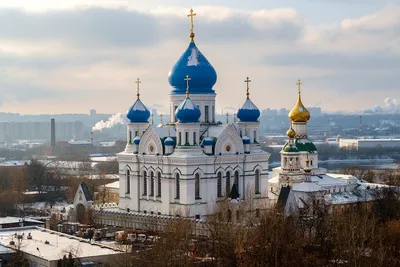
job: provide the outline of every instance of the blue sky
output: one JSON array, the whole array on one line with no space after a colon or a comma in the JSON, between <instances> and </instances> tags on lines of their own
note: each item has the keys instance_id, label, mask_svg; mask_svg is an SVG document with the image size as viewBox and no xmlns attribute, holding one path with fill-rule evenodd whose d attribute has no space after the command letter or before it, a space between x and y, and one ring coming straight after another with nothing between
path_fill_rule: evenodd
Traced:
<instances>
[{"instance_id":1,"label":"blue sky","mask_svg":"<svg viewBox=\"0 0 400 267\"><path fill-rule=\"evenodd\" d=\"M296 100L296 82L299 77L303 80L303 93L305 105L318 106L327 111L349 111L369 109L377 105L384 106L385 98L400 99L398 76L400 72L400 1L366 0L310 0L194 1L172 0L167 1L109 0L16 0L12 1L0 0L0 112L43 113L57 113L88 112L90 108L109 113L125 112L134 99L134 82L138 76L142 81L142 100L149 107L159 107L160 111L167 110L169 89L167 76L170 69L188 45L189 23L186 15L192 6L197 14L195 21L196 44L217 70L218 80L216 86L218 110L231 106L239 109L245 98L243 80L248 75L252 79L251 96L260 108L291 108Z\"/></svg>"}]
</instances>

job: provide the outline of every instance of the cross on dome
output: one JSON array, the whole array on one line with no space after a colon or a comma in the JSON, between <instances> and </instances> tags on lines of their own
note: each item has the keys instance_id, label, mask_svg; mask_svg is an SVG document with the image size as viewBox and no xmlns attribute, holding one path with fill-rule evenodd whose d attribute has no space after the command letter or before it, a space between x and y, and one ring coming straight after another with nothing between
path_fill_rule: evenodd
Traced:
<instances>
[{"instance_id":1,"label":"cross on dome","mask_svg":"<svg viewBox=\"0 0 400 267\"><path fill-rule=\"evenodd\" d=\"M138 79L134 82L137 84L137 99L139 99L140 93L139 94L140 88L140 82L141 84L140 78L136 78Z\"/></svg>"},{"instance_id":2,"label":"cross on dome","mask_svg":"<svg viewBox=\"0 0 400 267\"><path fill-rule=\"evenodd\" d=\"M189 17L190 17L190 35L191 41L193 44L194 40L195 35L193 30L194 28L194 21L193 19L195 15L196 17L196 13L193 13L193 9L191 9L190 12L191 13L186 16Z\"/></svg>"},{"instance_id":3,"label":"cross on dome","mask_svg":"<svg viewBox=\"0 0 400 267\"><path fill-rule=\"evenodd\" d=\"M184 79L186 82L186 97L189 98L189 81L192 79L188 76L190 75L186 75L186 78Z\"/></svg>"},{"instance_id":4,"label":"cross on dome","mask_svg":"<svg viewBox=\"0 0 400 267\"><path fill-rule=\"evenodd\" d=\"M298 87L298 91L300 94L301 90L301 87L302 83L300 79L299 78L296 84Z\"/></svg>"},{"instance_id":5,"label":"cross on dome","mask_svg":"<svg viewBox=\"0 0 400 267\"><path fill-rule=\"evenodd\" d=\"M246 93L247 99L249 99L249 84L251 81L249 78L248 76L244 82L247 84Z\"/></svg>"}]
</instances>

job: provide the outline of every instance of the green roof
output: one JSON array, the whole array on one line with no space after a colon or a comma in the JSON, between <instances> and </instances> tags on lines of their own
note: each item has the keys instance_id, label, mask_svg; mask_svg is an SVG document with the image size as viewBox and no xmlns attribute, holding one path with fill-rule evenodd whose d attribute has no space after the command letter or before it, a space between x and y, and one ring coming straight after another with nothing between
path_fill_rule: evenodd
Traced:
<instances>
[{"instance_id":1,"label":"green roof","mask_svg":"<svg viewBox=\"0 0 400 267\"><path fill-rule=\"evenodd\" d=\"M292 144L294 145L289 144L289 141L287 141L282 149L282 152L286 152L297 153L299 152L299 149L295 146L297 145Z\"/></svg>"},{"instance_id":2,"label":"green roof","mask_svg":"<svg viewBox=\"0 0 400 267\"><path fill-rule=\"evenodd\" d=\"M312 153L317 151L317 149L313 143L308 139L304 138L300 138L302 139L295 139L295 144L299 151L303 152L307 152L305 151Z\"/></svg>"}]
</instances>

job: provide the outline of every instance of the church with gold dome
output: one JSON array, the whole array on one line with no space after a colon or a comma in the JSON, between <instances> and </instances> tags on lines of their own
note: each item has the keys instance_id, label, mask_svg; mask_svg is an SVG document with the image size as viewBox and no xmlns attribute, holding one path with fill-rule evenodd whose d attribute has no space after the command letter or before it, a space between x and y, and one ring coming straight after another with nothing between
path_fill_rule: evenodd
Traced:
<instances>
[{"instance_id":1,"label":"church with gold dome","mask_svg":"<svg viewBox=\"0 0 400 267\"><path fill-rule=\"evenodd\" d=\"M195 43L195 36L193 28L193 10L189 15L191 22L189 45L173 66L168 76L170 88L168 95L170 111L169 121L155 126L150 119L151 115L145 104L147 100L140 97L140 89L146 87L145 81L137 80L137 98L125 115L129 121L127 125L127 144L125 150L118 154L120 176L119 181L119 210L133 213L181 216L198 218L213 212L218 202L226 199L238 202L245 199L253 199L255 204L263 205L268 195L268 161L270 154L262 150L259 141L260 111L250 98L250 79L246 78L243 88L237 88L238 93L243 92L244 105L238 110L234 121L225 123L216 121L216 92L217 72Z\"/></svg>"},{"instance_id":2,"label":"church with gold dome","mask_svg":"<svg viewBox=\"0 0 400 267\"><path fill-rule=\"evenodd\" d=\"M332 173L328 173L326 169L318 166L318 153L316 147L308 137L307 132L307 123L311 116L309 112L302 102L301 93L301 80L297 81L298 91L298 95L297 102L288 115L289 121L288 129L286 133L288 140L283 147L281 151L281 166L273 169L271 177L268 182L269 186L268 198L283 205L286 213L291 213L298 212L307 208L314 203L320 203L329 206L332 212L341 211L347 206L362 202L372 201L374 198L374 189L383 186L378 184L370 184L351 175Z\"/></svg>"}]
</instances>

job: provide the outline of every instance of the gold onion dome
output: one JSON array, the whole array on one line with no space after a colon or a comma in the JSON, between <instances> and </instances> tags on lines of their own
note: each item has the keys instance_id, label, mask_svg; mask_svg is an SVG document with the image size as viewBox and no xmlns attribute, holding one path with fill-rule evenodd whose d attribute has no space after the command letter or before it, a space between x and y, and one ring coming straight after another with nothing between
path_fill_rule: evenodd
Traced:
<instances>
[{"instance_id":1,"label":"gold onion dome","mask_svg":"<svg viewBox=\"0 0 400 267\"><path fill-rule=\"evenodd\" d=\"M299 92L298 93L298 99L296 105L293 107L288 116L292 122L307 122L310 118L310 114L308 110L306 109L301 100L301 95L300 90L301 82L299 79L298 84L297 82Z\"/></svg>"},{"instance_id":2,"label":"gold onion dome","mask_svg":"<svg viewBox=\"0 0 400 267\"><path fill-rule=\"evenodd\" d=\"M288 138L292 139L294 138L296 134L293 128L292 129L292 124L288 130L287 130L286 134L288 137Z\"/></svg>"}]
</instances>

